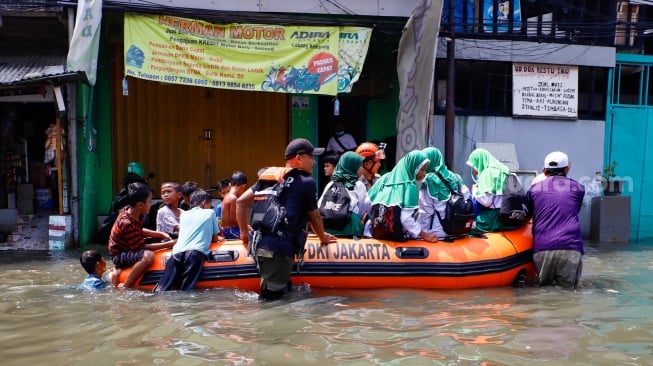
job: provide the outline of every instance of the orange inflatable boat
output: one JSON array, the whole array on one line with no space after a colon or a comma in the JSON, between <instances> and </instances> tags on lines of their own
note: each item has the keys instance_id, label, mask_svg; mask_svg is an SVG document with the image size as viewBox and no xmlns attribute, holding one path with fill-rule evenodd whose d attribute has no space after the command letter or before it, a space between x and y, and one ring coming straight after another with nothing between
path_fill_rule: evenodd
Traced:
<instances>
[{"instance_id":1,"label":"orange inflatable boat","mask_svg":"<svg viewBox=\"0 0 653 366\"><path fill-rule=\"evenodd\" d=\"M517 230L485 234L486 238L468 237L455 240L432 243L416 240L399 243L368 238L354 239L339 239L337 243L321 246L316 236L308 237L303 258L297 261L292 278L294 285L306 283L315 288L408 288L453 289L508 286L523 278L533 277L531 225L527 225ZM255 262L247 256L248 252L239 240L211 243L211 256L205 263L203 272L196 285L197 288L209 288L226 287L258 291L260 281ZM155 251L155 260L135 286L143 290L151 290L160 278L170 255L170 250ZM130 269L125 269L120 276L120 281L124 281Z\"/></svg>"}]
</instances>

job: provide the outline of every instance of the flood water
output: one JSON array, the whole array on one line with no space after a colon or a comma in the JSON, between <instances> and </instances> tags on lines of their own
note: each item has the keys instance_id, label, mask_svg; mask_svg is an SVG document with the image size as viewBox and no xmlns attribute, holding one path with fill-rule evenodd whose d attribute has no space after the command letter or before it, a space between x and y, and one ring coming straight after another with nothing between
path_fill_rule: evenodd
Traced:
<instances>
[{"instance_id":1,"label":"flood water","mask_svg":"<svg viewBox=\"0 0 653 366\"><path fill-rule=\"evenodd\" d=\"M6 365L382 365L653 365L653 242L637 244L587 247L581 288L575 292L554 288L500 288L450 291L430 290L367 290L363 291L323 290L300 286L289 298L274 302L261 302L255 293L228 289L202 290L154 295L136 290L83 292L70 287L80 283L86 275L79 263L79 251L41 252L0 252L0 364Z\"/></svg>"}]
</instances>

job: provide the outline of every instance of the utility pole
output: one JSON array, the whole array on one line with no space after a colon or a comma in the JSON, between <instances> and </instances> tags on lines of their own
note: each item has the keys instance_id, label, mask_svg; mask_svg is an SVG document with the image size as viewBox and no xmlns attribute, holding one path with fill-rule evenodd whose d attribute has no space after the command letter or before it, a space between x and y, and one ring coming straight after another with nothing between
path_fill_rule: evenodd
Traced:
<instances>
[{"instance_id":1,"label":"utility pole","mask_svg":"<svg viewBox=\"0 0 653 366\"><path fill-rule=\"evenodd\" d=\"M446 93L445 122L445 163L450 170L455 170L454 163L454 131L455 109L455 46L454 23L454 18L455 4L454 0L448 0L448 11L449 39L447 43L447 55L448 69Z\"/></svg>"}]
</instances>

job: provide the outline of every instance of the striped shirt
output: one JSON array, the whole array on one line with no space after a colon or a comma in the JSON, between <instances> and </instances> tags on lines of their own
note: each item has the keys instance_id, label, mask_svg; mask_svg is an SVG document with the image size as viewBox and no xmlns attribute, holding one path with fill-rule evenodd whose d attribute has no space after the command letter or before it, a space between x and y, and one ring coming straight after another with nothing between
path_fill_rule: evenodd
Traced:
<instances>
[{"instance_id":1,"label":"striped shirt","mask_svg":"<svg viewBox=\"0 0 653 366\"><path fill-rule=\"evenodd\" d=\"M144 222L141 220L136 220L129 215L126 210L122 210L119 214L113 226L110 234L108 247L111 258L125 251L135 251L144 248L144 238L142 232Z\"/></svg>"}]
</instances>

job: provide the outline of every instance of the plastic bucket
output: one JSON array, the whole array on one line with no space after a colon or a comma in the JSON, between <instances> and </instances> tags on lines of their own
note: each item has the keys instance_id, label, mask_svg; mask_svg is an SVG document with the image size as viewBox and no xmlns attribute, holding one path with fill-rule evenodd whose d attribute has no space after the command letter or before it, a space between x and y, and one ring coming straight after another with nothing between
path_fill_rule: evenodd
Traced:
<instances>
[{"instance_id":1,"label":"plastic bucket","mask_svg":"<svg viewBox=\"0 0 653 366\"><path fill-rule=\"evenodd\" d=\"M51 190L48 188L36 188L36 200L38 207L43 208L52 208L53 203L52 200Z\"/></svg>"}]
</instances>

